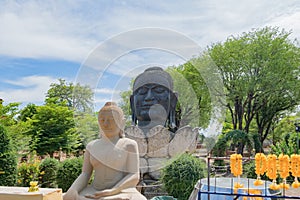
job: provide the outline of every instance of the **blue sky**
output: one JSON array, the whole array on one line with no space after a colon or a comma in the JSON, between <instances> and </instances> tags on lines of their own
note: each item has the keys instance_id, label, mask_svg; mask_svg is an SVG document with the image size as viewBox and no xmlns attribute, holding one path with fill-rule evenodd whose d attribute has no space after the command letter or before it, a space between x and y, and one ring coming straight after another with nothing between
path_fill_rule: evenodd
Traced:
<instances>
[{"instance_id":1,"label":"blue sky","mask_svg":"<svg viewBox=\"0 0 300 200\"><path fill-rule=\"evenodd\" d=\"M203 48L213 43L224 41L229 35L237 35L255 28L261 28L267 26L277 26L286 30L292 30L291 39L300 37L300 1L296 0L216 0L206 1L202 0L186 1L175 0L147 1L142 0L122 1L101 0L87 1L58 0L44 1L0 0L0 98L4 99L5 103L21 102L23 106L29 103L42 104L49 86L61 77L69 82L81 83L80 77L83 69L91 62L93 53L100 47L107 45L105 49L96 60L98 64L109 63L109 65L97 67L95 73L91 70L92 77L86 72L86 81L94 82L93 89L95 93L95 110L106 101L111 100L119 101L118 92L128 89L130 79L140 73L148 66L154 64L165 67L182 63L186 60L173 52L157 48L153 49L143 46L131 50L112 58L111 54L120 50L117 41L117 37L129 31L152 27L175 32L189 38ZM165 37L161 37L161 45L179 45L176 40ZM133 35L125 44L129 46L140 40ZM143 40L151 40L151 35L144 34Z\"/></svg>"}]
</instances>

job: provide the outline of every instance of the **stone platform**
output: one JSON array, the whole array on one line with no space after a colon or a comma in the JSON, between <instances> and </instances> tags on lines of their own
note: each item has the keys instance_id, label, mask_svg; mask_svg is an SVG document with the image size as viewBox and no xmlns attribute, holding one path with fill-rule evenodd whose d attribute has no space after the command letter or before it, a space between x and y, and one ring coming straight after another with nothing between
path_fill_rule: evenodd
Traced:
<instances>
[{"instance_id":1,"label":"stone platform","mask_svg":"<svg viewBox=\"0 0 300 200\"><path fill-rule=\"evenodd\" d=\"M30 187L12 187L0 186L0 200L62 200L62 191L61 189L47 188L39 188L39 191L37 192L28 192L28 188Z\"/></svg>"}]
</instances>

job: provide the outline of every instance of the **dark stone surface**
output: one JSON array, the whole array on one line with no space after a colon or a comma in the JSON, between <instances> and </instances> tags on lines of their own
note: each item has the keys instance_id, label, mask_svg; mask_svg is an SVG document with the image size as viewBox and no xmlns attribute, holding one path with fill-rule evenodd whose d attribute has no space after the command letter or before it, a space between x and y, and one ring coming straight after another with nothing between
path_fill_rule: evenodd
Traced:
<instances>
[{"instance_id":1,"label":"dark stone surface","mask_svg":"<svg viewBox=\"0 0 300 200\"><path fill-rule=\"evenodd\" d=\"M152 67L147 69L136 78L133 85L133 93L130 98L130 102L132 114L132 124L136 125L140 128L145 132L149 130L153 127L158 125L162 125L170 130L174 132L178 129L179 123L176 119L175 112L177 101L177 93L173 92L173 81L170 75L160 67Z\"/></svg>"}]
</instances>

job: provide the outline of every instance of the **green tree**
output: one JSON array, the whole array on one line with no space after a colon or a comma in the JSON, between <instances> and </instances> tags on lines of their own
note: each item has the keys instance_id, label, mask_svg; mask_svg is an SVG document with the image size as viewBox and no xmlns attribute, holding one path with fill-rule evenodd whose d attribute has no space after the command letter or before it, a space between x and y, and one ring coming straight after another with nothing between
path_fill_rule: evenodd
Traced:
<instances>
[{"instance_id":1,"label":"green tree","mask_svg":"<svg viewBox=\"0 0 300 200\"><path fill-rule=\"evenodd\" d=\"M279 121L276 126L272 132L273 133L269 135L269 139L272 140L273 144L274 145L279 142L281 142L283 137L282 136L288 133L294 133L295 131L295 127L294 123L297 121L297 117L295 116L286 116Z\"/></svg>"},{"instance_id":2,"label":"green tree","mask_svg":"<svg viewBox=\"0 0 300 200\"><path fill-rule=\"evenodd\" d=\"M28 149L29 139L30 139L28 135L26 134L30 127L29 123L21 121L19 121L17 116L20 113L19 108L20 103L10 103L6 105L4 105L2 100L2 103L0 103L0 125L2 125L5 127L7 134L10 138L12 147L20 153L26 152ZM21 156L20 154L17 155Z\"/></svg>"},{"instance_id":3,"label":"green tree","mask_svg":"<svg viewBox=\"0 0 300 200\"><path fill-rule=\"evenodd\" d=\"M57 151L61 149L68 152L75 151L79 144L80 139L78 134L75 129L75 123L73 117L73 111L69 109L65 106L56 105L55 103L51 105L37 106L37 111L30 120L32 125L32 129L30 132L32 139L31 144L32 150L35 150L39 155L43 155L48 154L52 157L53 152Z\"/></svg>"},{"instance_id":4,"label":"green tree","mask_svg":"<svg viewBox=\"0 0 300 200\"><path fill-rule=\"evenodd\" d=\"M75 117L76 126L76 130L79 135L80 139L81 142L79 143L81 144L80 149L84 149L88 143L89 142L99 137L99 130L98 121L96 115L86 114L82 114Z\"/></svg>"},{"instance_id":5,"label":"green tree","mask_svg":"<svg viewBox=\"0 0 300 200\"><path fill-rule=\"evenodd\" d=\"M26 154L30 151L30 145L31 137L30 132L32 129L31 123L29 121L23 122L25 121L18 121L17 123L7 127L7 131L10 138L11 138L11 142L14 149L18 152L17 156L20 157L21 157Z\"/></svg>"},{"instance_id":6,"label":"green tree","mask_svg":"<svg viewBox=\"0 0 300 200\"><path fill-rule=\"evenodd\" d=\"M179 103L180 107L180 126L184 126L188 125L195 126L207 127L210 118L211 110L211 104L209 91L205 82L200 72L199 68L203 67L205 64L202 57L200 57L177 67L173 68L168 68L167 70L173 78L174 84L174 89L178 94Z\"/></svg>"},{"instance_id":7,"label":"green tree","mask_svg":"<svg viewBox=\"0 0 300 200\"><path fill-rule=\"evenodd\" d=\"M132 120L131 117L132 114L130 104L130 96L132 95L133 91L132 92L133 84L134 79L132 79L130 85L130 89L126 91L122 91L120 94L120 96L122 100L119 105L122 110L123 110L126 121L126 125L128 126L130 125Z\"/></svg>"},{"instance_id":8,"label":"green tree","mask_svg":"<svg viewBox=\"0 0 300 200\"><path fill-rule=\"evenodd\" d=\"M4 126L8 127L16 123L16 121L15 117L18 113L19 109L18 106L19 108L20 103L10 103L6 105L3 104L3 99L0 104L0 124L4 125Z\"/></svg>"},{"instance_id":9,"label":"green tree","mask_svg":"<svg viewBox=\"0 0 300 200\"><path fill-rule=\"evenodd\" d=\"M36 105L31 103L27 104L20 112L20 115L18 116L18 120L26 122L27 120L32 118L35 113L37 112Z\"/></svg>"},{"instance_id":10,"label":"green tree","mask_svg":"<svg viewBox=\"0 0 300 200\"><path fill-rule=\"evenodd\" d=\"M93 92L92 91L88 86L81 86L78 82L75 86L73 83L68 83L64 80L63 79L59 79L59 83L54 83L50 85L50 89L47 92L46 97L46 101L45 99L46 104L52 104L54 103L60 105L66 105L71 109L75 109L76 111L85 112L90 112L92 109Z\"/></svg>"},{"instance_id":11,"label":"green tree","mask_svg":"<svg viewBox=\"0 0 300 200\"><path fill-rule=\"evenodd\" d=\"M249 133L251 123L255 120L261 142L267 137L276 121L275 120L282 112L292 109L299 103L300 84L298 80L299 74L300 54L296 41L289 40L290 32L281 31L277 28L264 27L266 28L254 30L237 37L230 37L223 43L218 43L211 46L208 50L210 55L218 67L221 74L226 91L227 101L227 107L231 114L233 129L241 130ZM238 150L242 153L242 148Z\"/></svg>"},{"instance_id":12,"label":"green tree","mask_svg":"<svg viewBox=\"0 0 300 200\"><path fill-rule=\"evenodd\" d=\"M0 185L5 186L13 186L16 182L17 167L16 152L14 152L12 147L11 144L10 139L5 129L1 124L0 127Z\"/></svg>"}]
</instances>

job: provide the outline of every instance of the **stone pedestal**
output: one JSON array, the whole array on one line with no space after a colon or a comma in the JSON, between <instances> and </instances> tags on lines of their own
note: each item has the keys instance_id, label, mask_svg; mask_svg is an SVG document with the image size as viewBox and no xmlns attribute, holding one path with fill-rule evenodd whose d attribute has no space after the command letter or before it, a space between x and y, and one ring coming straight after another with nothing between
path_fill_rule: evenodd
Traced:
<instances>
[{"instance_id":1,"label":"stone pedestal","mask_svg":"<svg viewBox=\"0 0 300 200\"><path fill-rule=\"evenodd\" d=\"M0 186L0 199L3 200L63 200L62 197L62 191L61 189L47 188L39 188L39 191L35 192L28 192L29 187L12 187Z\"/></svg>"},{"instance_id":2,"label":"stone pedestal","mask_svg":"<svg viewBox=\"0 0 300 200\"><path fill-rule=\"evenodd\" d=\"M138 144L140 156L140 166L141 178L145 180L158 180L160 177L160 170L168 163L169 159L178 155L185 152L194 152L196 149L198 133L198 129L194 127L194 129L189 126L186 126L179 129L174 133L169 131L165 127L161 126L157 126L152 128L146 133L136 126L132 126L125 129L126 137L130 138L136 141Z\"/></svg>"}]
</instances>

